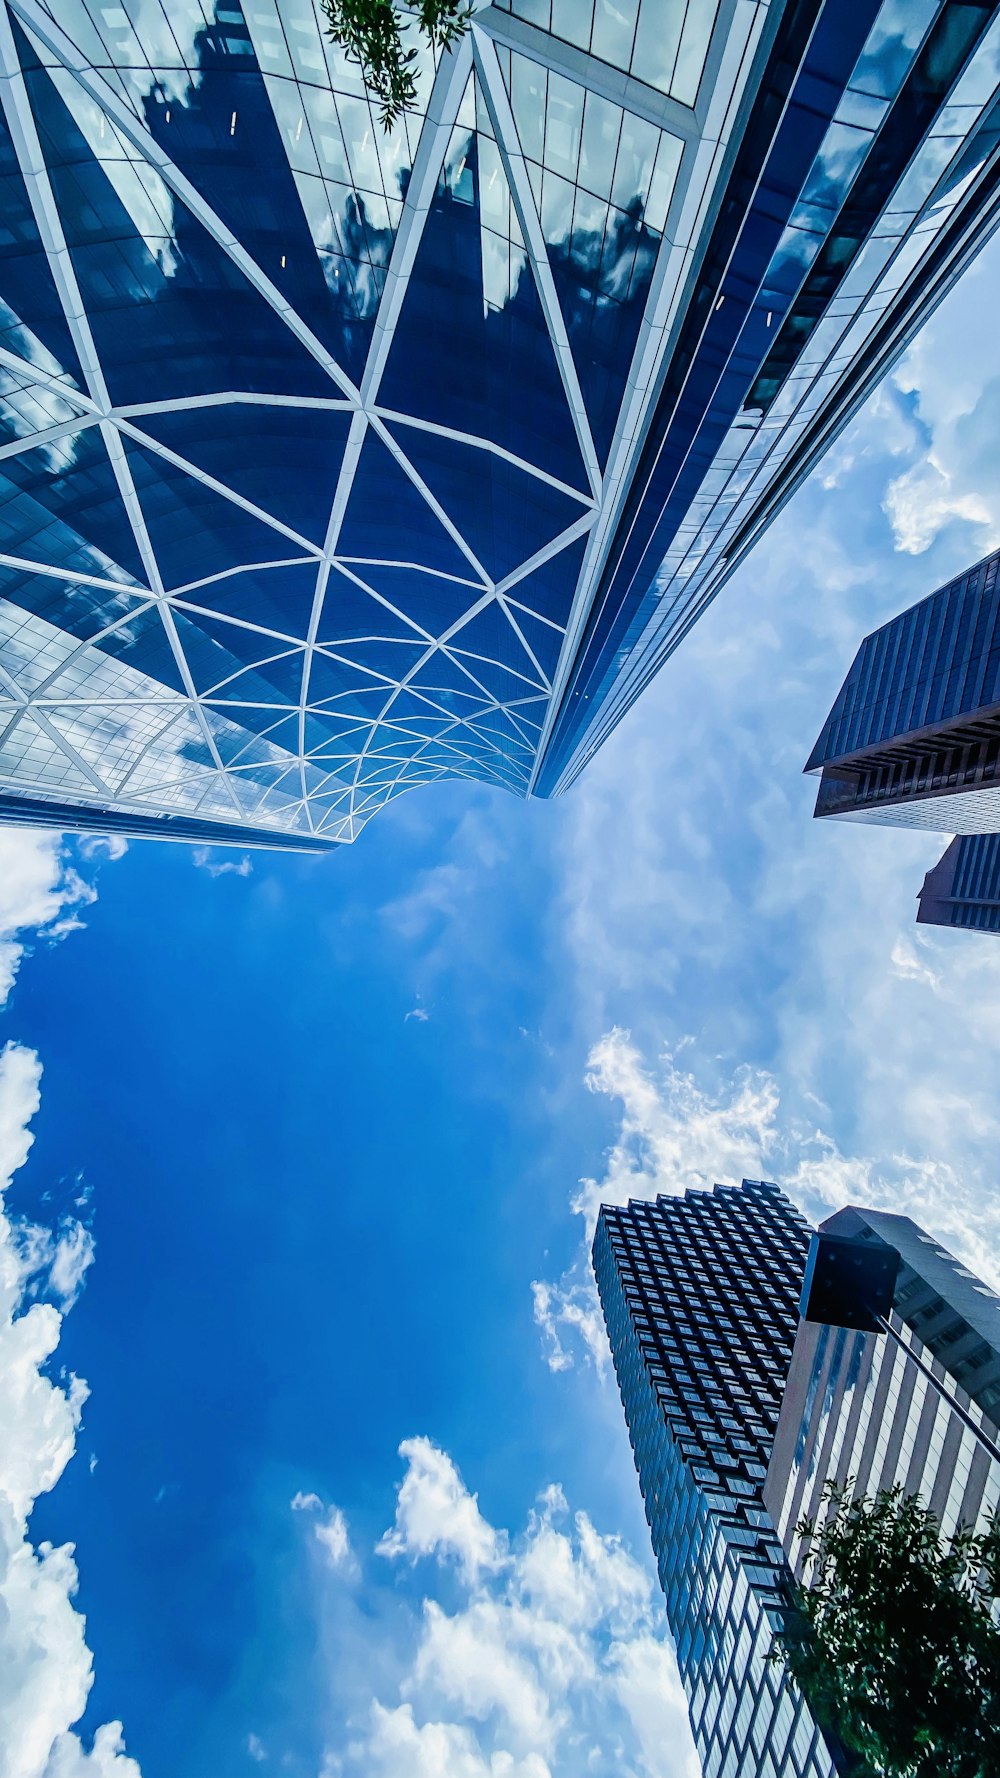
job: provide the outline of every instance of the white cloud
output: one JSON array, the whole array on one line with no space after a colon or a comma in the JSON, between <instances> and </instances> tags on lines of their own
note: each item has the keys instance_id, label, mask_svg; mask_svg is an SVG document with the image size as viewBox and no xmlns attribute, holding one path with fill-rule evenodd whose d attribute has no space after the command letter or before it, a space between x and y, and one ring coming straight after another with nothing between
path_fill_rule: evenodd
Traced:
<instances>
[{"instance_id":1,"label":"white cloud","mask_svg":"<svg viewBox=\"0 0 1000 1778\"><path fill-rule=\"evenodd\" d=\"M94 1256L94 1241L90 1229L73 1217L65 1217L60 1222L56 1231L19 1220L12 1222L13 1238L20 1252L24 1286L31 1295L41 1291L57 1298L60 1309L65 1313L76 1301Z\"/></svg>"},{"instance_id":2,"label":"white cloud","mask_svg":"<svg viewBox=\"0 0 1000 1778\"><path fill-rule=\"evenodd\" d=\"M77 844L80 855L87 859L107 859L114 862L124 856L128 850L127 840L120 834L84 835L78 839Z\"/></svg>"},{"instance_id":3,"label":"white cloud","mask_svg":"<svg viewBox=\"0 0 1000 1778\"><path fill-rule=\"evenodd\" d=\"M399 1493L410 1525L401 1534L399 1513L389 1539L410 1553L417 1494L431 1494L431 1507L416 1533L417 1549L434 1563L426 1585L450 1591L447 1605L430 1591L413 1606L395 1697L378 1694L362 1717L362 1730L345 1747L329 1750L324 1771L350 1778L412 1778L576 1778L613 1771L622 1778L698 1778L675 1659L665 1638L665 1619L651 1578L616 1537L600 1533L585 1513L571 1514L561 1487L546 1488L519 1536L488 1525L450 1458L425 1438L414 1438L400 1447L409 1467ZM455 1547L467 1545L472 1523L478 1560L454 1570ZM490 1564L480 1560L484 1548L494 1554Z\"/></svg>"},{"instance_id":4,"label":"white cloud","mask_svg":"<svg viewBox=\"0 0 1000 1778\"><path fill-rule=\"evenodd\" d=\"M919 982L935 990L941 985L941 976L932 969L921 953L920 939L916 937L910 938L900 936L893 946L890 955L890 964L894 973L901 978Z\"/></svg>"},{"instance_id":5,"label":"white cloud","mask_svg":"<svg viewBox=\"0 0 1000 1778\"><path fill-rule=\"evenodd\" d=\"M638 1744L640 1759L651 1774L663 1770L664 1751L671 1748L672 1772L676 1778L701 1778L701 1766L694 1748L685 1737L678 1737L678 1723L686 1713L686 1703L672 1650L662 1641L647 1633L617 1644L613 1650L609 1664L618 1698L631 1721Z\"/></svg>"},{"instance_id":6,"label":"white cloud","mask_svg":"<svg viewBox=\"0 0 1000 1778\"><path fill-rule=\"evenodd\" d=\"M615 1027L596 1043L589 1054L585 1082L591 1092L607 1094L623 1102L621 1133L610 1151L604 1180L583 1179L572 1207L585 1217L588 1233L593 1231L599 1206L610 1194L615 1202L625 1201L621 1195L648 1196L651 1190L676 1193L694 1185L709 1184L723 1174L732 1174L761 1151L773 1123L777 1102L777 1087L767 1076L741 1070L729 1096L715 1100L698 1089L693 1077L667 1058L660 1081L651 1079L628 1032Z\"/></svg>"},{"instance_id":7,"label":"white cloud","mask_svg":"<svg viewBox=\"0 0 1000 1778\"><path fill-rule=\"evenodd\" d=\"M985 496L975 491L962 489L952 472L944 466L935 451L931 449L922 461L890 483L885 496L885 508L893 528L897 549L916 555L927 550L944 527L955 519L983 528L981 552L996 547L1000 534L990 503Z\"/></svg>"},{"instance_id":8,"label":"white cloud","mask_svg":"<svg viewBox=\"0 0 1000 1778\"><path fill-rule=\"evenodd\" d=\"M42 830L0 826L0 1006L7 1000L31 932L51 940L61 938L81 927L80 909L96 900L96 891L73 867L60 835Z\"/></svg>"},{"instance_id":9,"label":"white cloud","mask_svg":"<svg viewBox=\"0 0 1000 1778\"><path fill-rule=\"evenodd\" d=\"M205 871L212 879L230 873L245 879L252 873L253 867L249 856L245 854L238 859L228 856L218 857L217 850L199 845L193 849L192 858L195 867Z\"/></svg>"},{"instance_id":10,"label":"white cloud","mask_svg":"<svg viewBox=\"0 0 1000 1778\"><path fill-rule=\"evenodd\" d=\"M531 1282L534 1322L542 1330L546 1361L552 1371L571 1369L574 1362L573 1351L565 1346L561 1334L571 1334L573 1346L579 1340L597 1368L603 1370L608 1362L609 1353L604 1323L594 1282L588 1270L581 1280L569 1276L560 1284L537 1280Z\"/></svg>"},{"instance_id":11,"label":"white cloud","mask_svg":"<svg viewBox=\"0 0 1000 1778\"><path fill-rule=\"evenodd\" d=\"M509 859L501 825L496 818L495 800L482 795L461 813L450 840L451 857L419 873L403 892L378 910L389 931L407 944L420 943L423 981L431 980L453 949L455 932L475 923L475 910L485 885Z\"/></svg>"},{"instance_id":12,"label":"white cloud","mask_svg":"<svg viewBox=\"0 0 1000 1778\"><path fill-rule=\"evenodd\" d=\"M139 1767L124 1754L120 1723L105 1724L88 1751L71 1728L83 1712L92 1681L92 1659L84 1639L85 1621L72 1604L78 1581L72 1546L31 1545L26 1526L35 1499L55 1485L73 1454L87 1389L75 1376L55 1383L45 1370L59 1343L63 1313L52 1301L30 1300L27 1287L42 1267L45 1286L65 1304L76 1294L92 1252L89 1237L67 1222L56 1239L10 1220L1 1202L12 1175L25 1162L32 1139L28 1124L39 1106L40 1065L34 1051L10 1043L0 1054L0 1519L0 1770L5 1778L139 1778Z\"/></svg>"},{"instance_id":13,"label":"white cloud","mask_svg":"<svg viewBox=\"0 0 1000 1778\"><path fill-rule=\"evenodd\" d=\"M419 1022L428 1022L430 1015L426 1009L420 1005L416 1005L404 1015L404 1022L408 1022L412 1020Z\"/></svg>"},{"instance_id":14,"label":"white cloud","mask_svg":"<svg viewBox=\"0 0 1000 1778\"><path fill-rule=\"evenodd\" d=\"M331 1507L321 1523L315 1526L314 1533L317 1540L322 1546L331 1566L335 1568L343 1568L351 1562L351 1549L346 1519L340 1508Z\"/></svg>"},{"instance_id":15,"label":"white cloud","mask_svg":"<svg viewBox=\"0 0 1000 1778\"><path fill-rule=\"evenodd\" d=\"M589 1259L595 1206L739 1182L742 1177L774 1179L815 1222L848 1203L910 1215L991 1285L1000 1285L1000 1204L992 1185L1000 1125L992 1108L973 1107L960 1100L937 1109L965 1125L978 1120L979 1164L962 1173L951 1160L889 1147L876 1157L842 1153L833 1137L792 1109L784 1110L775 1079L768 1072L741 1067L710 1091L667 1050L655 1074L645 1066L626 1032L615 1029L599 1041L589 1057L588 1085L623 1102L621 1134L609 1150L607 1170L601 1180L586 1180L571 1205L585 1220L585 1236L578 1257L558 1283L534 1284L535 1318L545 1337L547 1362L552 1370L568 1370L578 1355L600 1364L606 1342ZM939 997L938 976L923 968L895 971L899 978ZM706 1165L714 1151L719 1164Z\"/></svg>"},{"instance_id":16,"label":"white cloud","mask_svg":"<svg viewBox=\"0 0 1000 1778\"><path fill-rule=\"evenodd\" d=\"M85 1752L76 1734L62 1734L56 1739L44 1771L44 1778L141 1778L139 1765L126 1754L121 1722L113 1722L100 1726L95 1733L91 1750Z\"/></svg>"},{"instance_id":17,"label":"white cloud","mask_svg":"<svg viewBox=\"0 0 1000 1778\"><path fill-rule=\"evenodd\" d=\"M605 1094L623 1104L619 1134L607 1153L604 1177L583 1179L571 1199L572 1210L584 1218L583 1244L577 1258L559 1281L532 1282L534 1320L541 1330L546 1361L552 1371L568 1370L581 1355L603 1372L608 1362L607 1336L589 1260L590 1245L600 1204L681 1193L689 1187L706 1187L718 1180L760 1175L765 1154L774 1149L778 1093L776 1082L764 1072L741 1068L726 1090L714 1096L700 1087L693 1074L678 1066L674 1053L664 1054L657 1076L647 1068L629 1033L615 1026L594 1045L587 1059L586 1084L591 1092ZM682 1039L677 1050L689 1047Z\"/></svg>"},{"instance_id":18,"label":"white cloud","mask_svg":"<svg viewBox=\"0 0 1000 1778\"><path fill-rule=\"evenodd\" d=\"M432 1599L425 1600L423 1633L409 1689L476 1721L485 1721L495 1714L516 1746L527 1750L551 1752L560 1723L550 1706L550 1688L545 1685L530 1643L540 1626L538 1619L505 1601L477 1598L451 1615ZM580 1652L579 1644L561 1624L543 1620L547 1643L558 1640L558 1650L547 1649L566 1669ZM584 1672L573 1676L590 1677L590 1663Z\"/></svg>"},{"instance_id":19,"label":"white cloud","mask_svg":"<svg viewBox=\"0 0 1000 1778\"><path fill-rule=\"evenodd\" d=\"M246 1747L248 1755L257 1763L263 1763L268 1757L266 1749L256 1734L250 1733L247 1738Z\"/></svg>"},{"instance_id":20,"label":"white cloud","mask_svg":"<svg viewBox=\"0 0 1000 1778\"><path fill-rule=\"evenodd\" d=\"M474 1583L481 1573L499 1570L507 1559L504 1539L485 1520L479 1510L477 1496L467 1491L451 1458L425 1437L415 1437L400 1444L400 1454L409 1466L398 1491L394 1526L379 1540L378 1553L390 1559L407 1557L413 1560L428 1556L456 1558L463 1578Z\"/></svg>"},{"instance_id":21,"label":"white cloud","mask_svg":"<svg viewBox=\"0 0 1000 1778\"><path fill-rule=\"evenodd\" d=\"M318 1494L299 1490L293 1497L290 1503L292 1511L321 1515L319 1522L313 1525L313 1536L324 1551L325 1559L332 1568L353 1573L355 1566L346 1518L342 1510L335 1506L326 1507Z\"/></svg>"},{"instance_id":22,"label":"white cloud","mask_svg":"<svg viewBox=\"0 0 1000 1778\"><path fill-rule=\"evenodd\" d=\"M1000 360L992 318L996 252L991 249L966 276L955 296L934 315L891 375L891 384L909 401L925 447L917 461L889 482L883 501L898 551L922 554L948 526L960 521L970 528L969 558L995 548L1000 540L1000 500L994 467L1000 442Z\"/></svg>"},{"instance_id":23,"label":"white cloud","mask_svg":"<svg viewBox=\"0 0 1000 1778\"><path fill-rule=\"evenodd\" d=\"M388 1778L464 1778L551 1778L550 1768L542 1758L533 1754L521 1761L502 1751L488 1758L484 1756L472 1731L454 1724L434 1722L418 1725L409 1704L386 1710L377 1703L373 1708L373 1731L367 1747L372 1778L379 1773Z\"/></svg>"},{"instance_id":24,"label":"white cloud","mask_svg":"<svg viewBox=\"0 0 1000 1778\"><path fill-rule=\"evenodd\" d=\"M421 938L433 927L440 923L448 924L455 919L462 901L469 893L474 881L472 873L452 862L433 867L422 874L417 883L407 894L385 905L381 911L386 923L402 937L409 940Z\"/></svg>"}]
</instances>

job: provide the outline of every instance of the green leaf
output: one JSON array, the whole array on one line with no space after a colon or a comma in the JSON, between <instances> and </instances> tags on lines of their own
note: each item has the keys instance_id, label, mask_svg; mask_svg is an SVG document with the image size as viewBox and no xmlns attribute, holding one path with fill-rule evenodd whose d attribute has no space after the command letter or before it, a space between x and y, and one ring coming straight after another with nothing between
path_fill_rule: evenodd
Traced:
<instances>
[{"instance_id":1,"label":"green leaf","mask_svg":"<svg viewBox=\"0 0 1000 1778\"><path fill-rule=\"evenodd\" d=\"M365 84L381 108L381 124L388 133L404 111L415 106L416 88L412 67L418 53L414 47L403 49L400 15L390 0L321 0L330 37L345 50L348 60L360 67ZM468 27L473 8L459 0L420 0L417 23L433 49L449 52Z\"/></svg>"},{"instance_id":2,"label":"green leaf","mask_svg":"<svg viewBox=\"0 0 1000 1778\"><path fill-rule=\"evenodd\" d=\"M818 1721L862 1761L858 1778L995 1778L1000 1772L1000 1631L991 1614L1000 1592L1000 1535L995 1519L982 1535L964 1527L945 1543L936 1517L898 1486L870 1498L850 1499L851 1485L827 1488L821 1518L796 1527L806 1546L805 1586L798 1590L778 1640L780 1655L806 1696Z\"/></svg>"}]
</instances>

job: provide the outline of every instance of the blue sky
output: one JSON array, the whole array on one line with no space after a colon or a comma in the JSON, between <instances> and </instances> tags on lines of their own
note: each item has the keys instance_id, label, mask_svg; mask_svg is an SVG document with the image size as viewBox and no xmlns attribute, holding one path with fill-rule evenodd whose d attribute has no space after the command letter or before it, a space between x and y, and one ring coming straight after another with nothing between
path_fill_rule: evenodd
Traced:
<instances>
[{"instance_id":1,"label":"blue sky","mask_svg":"<svg viewBox=\"0 0 1000 1778\"><path fill-rule=\"evenodd\" d=\"M0 980L11 982L0 1084L0 1172L12 1174L0 1244L0 1524L0 1736L8 1778L229 1778L260 1771L300 1778L566 1778L613 1769L630 1778L695 1778L635 1478L586 1267L586 1236L598 1201L766 1173L813 1213L852 1199L906 1208L995 1279L1000 945L970 934L916 930L914 896L943 839L810 819L814 788L800 769L862 634L1000 542L1000 354L989 319L1000 250L981 259L566 799L529 805L456 784L396 804L332 860L212 853L135 843L121 856L32 834L0 834Z\"/></svg>"}]
</instances>

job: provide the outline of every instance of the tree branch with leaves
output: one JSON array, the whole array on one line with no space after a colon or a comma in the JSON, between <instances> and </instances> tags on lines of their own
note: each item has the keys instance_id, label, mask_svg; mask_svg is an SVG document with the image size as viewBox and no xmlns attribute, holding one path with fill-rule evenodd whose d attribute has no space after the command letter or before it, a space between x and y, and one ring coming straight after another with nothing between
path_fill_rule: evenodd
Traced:
<instances>
[{"instance_id":1,"label":"tree branch with leaves","mask_svg":"<svg viewBox=\"0 0 1000 1778\"><path fill-rule=\"evenodd\" d=\"M796 1528L806 1543L805 1585L797 1591L774 1658L785 1660L821 1726L832 1732L855 1759L858 1778L997 1778L1000 1773L1000 1631L992 1612L1000 1593L1000 1520L993 1519L985 1534L962 1528L948 1543L942 1539L939 1521L918 1499L897 1487L851 1501L847 1487L830 1486L824 1491L829 1511L819 1522L804 1521Z\"/></svg>"},{"instance_id":2,"label":"tree branch with leaves","mask_svg":"<svg viewBox=\"0 0 1000 1778\"><path fill-rule=\"evenodd\" d=\"M413 107L416 101L415 64L418 52L415 44L404 48L403 27L412 19L434 52L449 52L468 27L473 7L462 0L418 0L412 12L402 14L390 0L321 0L330 37L346 51L347 59L360 67L365 84L381 108L381 123L388 133L404 111Z\"/></svg>"}]
</instances>

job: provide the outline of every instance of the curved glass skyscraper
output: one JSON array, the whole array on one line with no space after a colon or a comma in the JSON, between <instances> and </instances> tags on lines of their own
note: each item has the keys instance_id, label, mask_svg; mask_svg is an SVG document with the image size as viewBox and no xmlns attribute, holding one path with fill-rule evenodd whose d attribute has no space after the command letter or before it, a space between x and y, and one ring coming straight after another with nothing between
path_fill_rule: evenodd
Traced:
<instances>
[{"instance_id":1,"label":"curved glass skyscraper","mask_svg":"<svg viewBox=\"0 0 1000 1778\"><path fill-rule=\"evenodd\" d=\"M0 0L0 817L62 826L319 848L354 836L371 813L409 786L453 775L547 796L569 784L997 219L1000 19L974 0L518 0L481 6L454 53L418 62L419 104L387 135L312 0Z\"/></svg>"}]
</instances>

